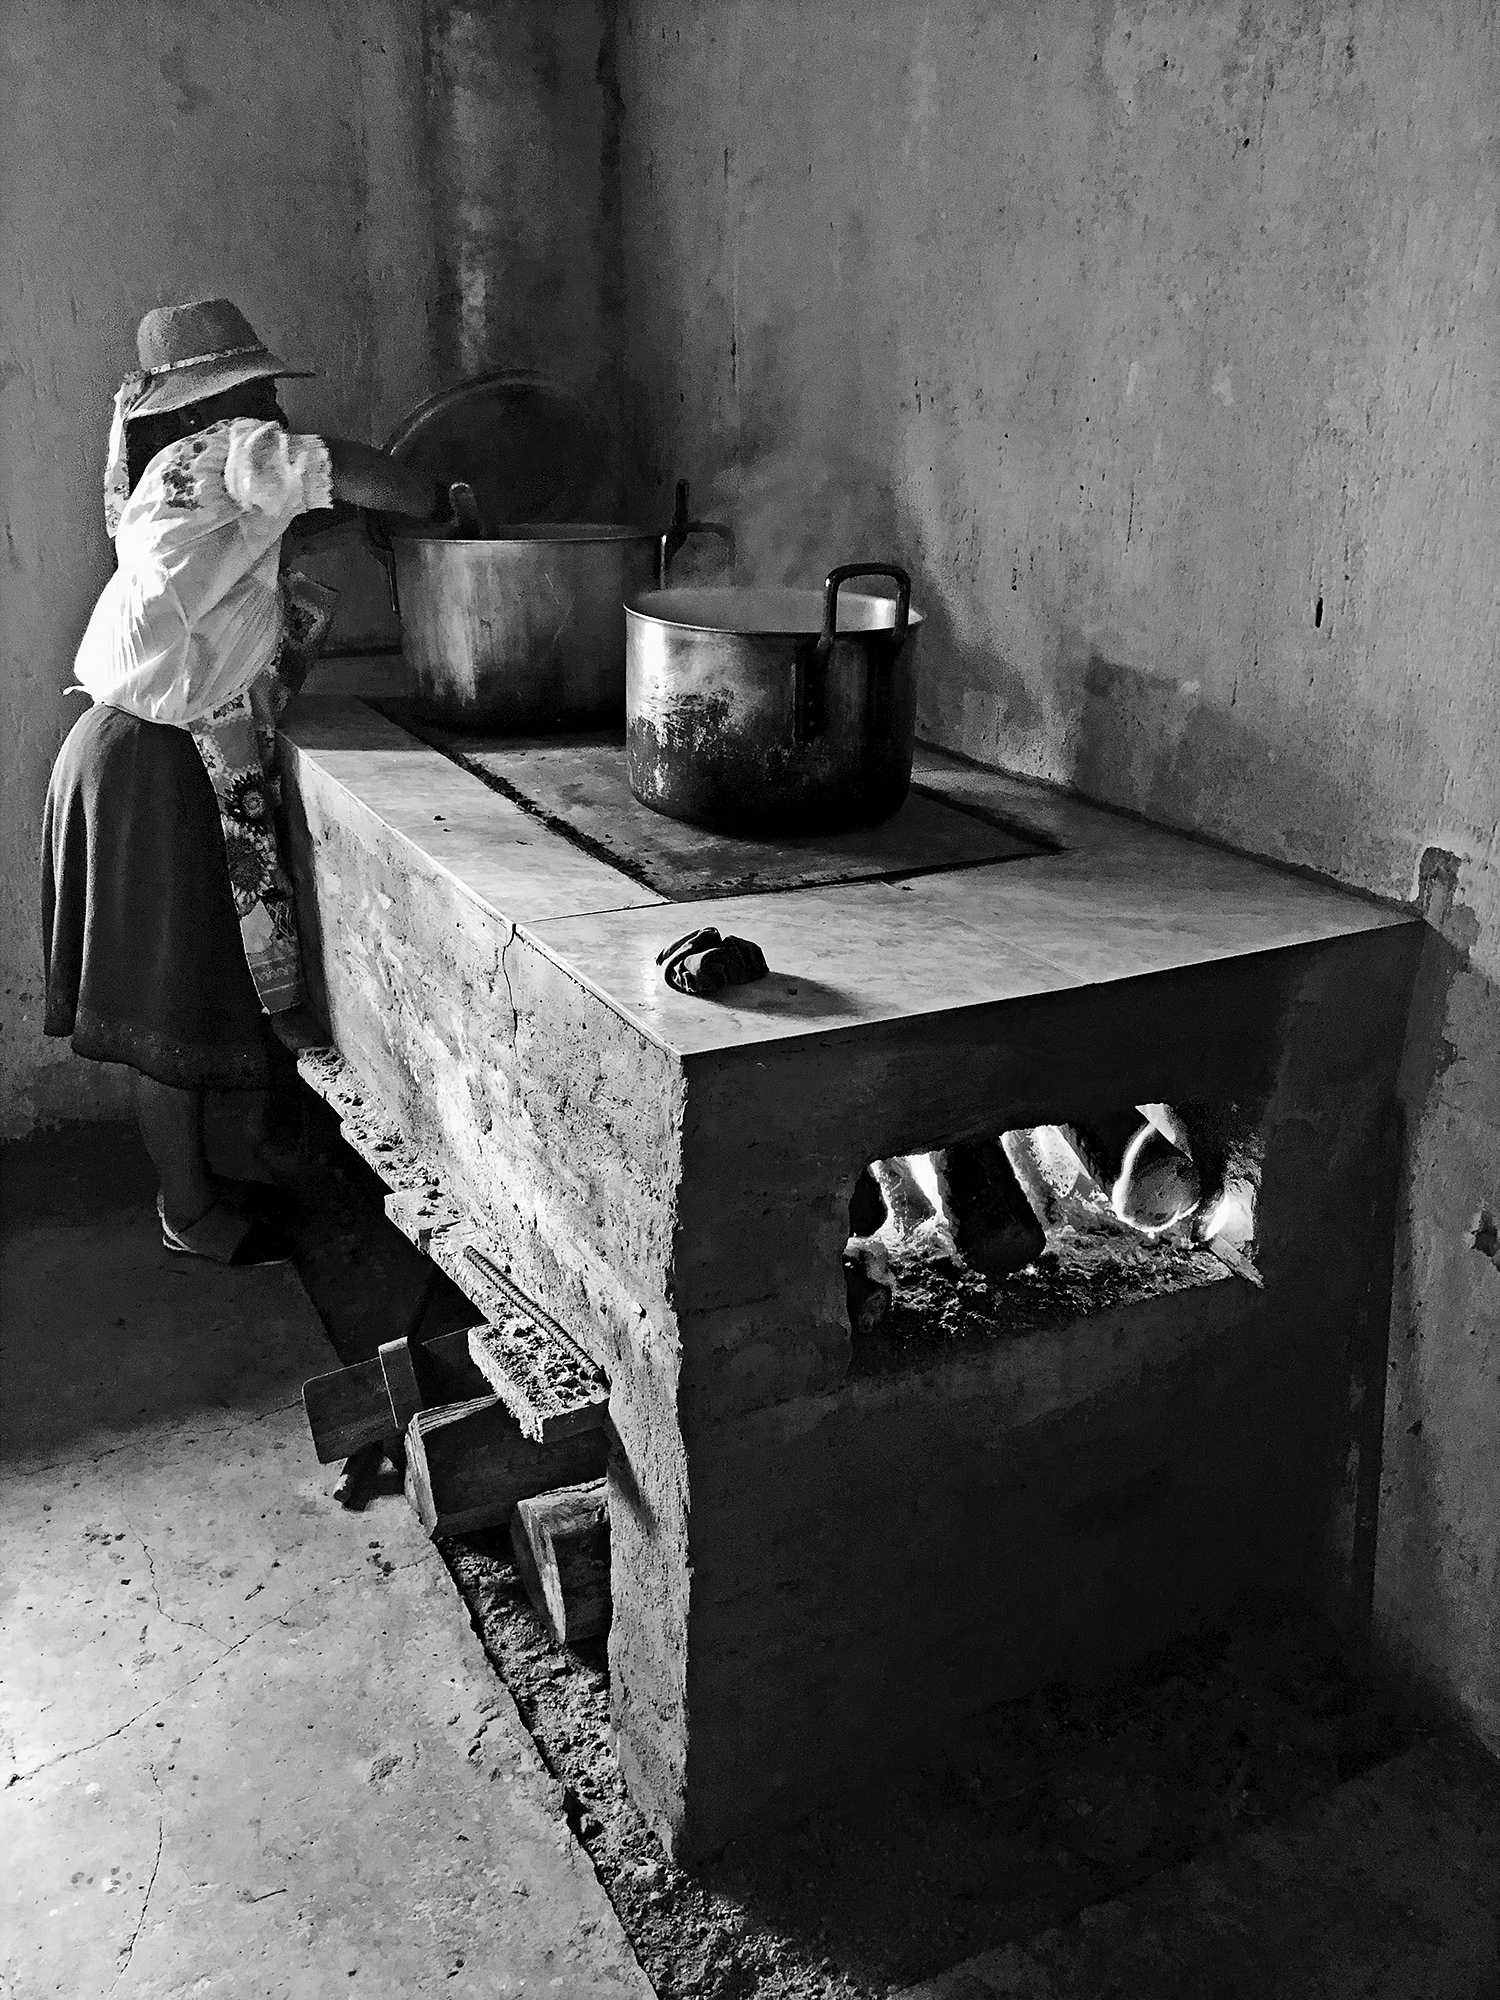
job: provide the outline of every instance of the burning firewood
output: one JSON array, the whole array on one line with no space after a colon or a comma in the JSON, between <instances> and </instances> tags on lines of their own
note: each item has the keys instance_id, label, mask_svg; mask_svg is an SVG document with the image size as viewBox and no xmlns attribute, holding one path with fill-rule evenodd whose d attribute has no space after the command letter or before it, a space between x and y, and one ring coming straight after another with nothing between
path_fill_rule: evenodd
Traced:
<instances>
[{"instance_id":1,"label":"burning firewood","mask_svg":"<svg viewBox=\"0 0 1500 2000\"><path fill-rule=\"evenodd\" d=\"M1190 1155L1166 1138L1156 1123L1143 1123L1126 1149L1119 1174L1111 1191L1111 1203L1117 1217L1145 1233L1156 1233L1188 1220L1201 1206L1202 1190L1199 1174Z\"/></svg>"},{"instance_id":2,"label":"burning firewood","mask_svg":"<svg viewBox=\"0 0 1500 2000\"><path fill-rule=\"evenodd\" d=\"M1158 1125L1132 1114L1130 1136L1121 1144L1118 1127L1045 1126L1005 1134L1002 1143L1020 1181L1050 1227L1059 1227L1069 1218L1071 1206L1080 1203L1148 1235L1188 1220L1200 1206L1203 1189L1192 1157L1164 1137Z\"/></svg>"},{"instance_id":3,"label":"burning firewood","mask_svg":"<svg viewBox=\"0 0 1500 2000\"><path fill-rule=\"evenodd\" d=\"M1107 1190L1085 1160L1084 1149L1073 1129L1059 1126L1041 1126L1008 1131L1001 1135L1000 1145L1018 1183L1044 1231L1053 1231L1072 1222L1078 1204L1107 1205Z\"/></svg>"},{"instance_id":4,"label":"burning firewood","mask_svg":"<svg viewBox=\"0 0 1500 2000\"><path fill-rule=\"evenodd\" d=\"M1072 1202L1104 1207L1130 1228L1150 1236L1192 1222L1196 1241L1227 1244L1244 1257L1253 1242L1255 1199L1259 1178L1258 1154L1252 1126L1234 1105L1150 1103L1122 1108L1119 1114L1086 1124L1040 1127L1005 1134L1001 1142L1027 1194L1049 1228L1059 1226Z\"/></svg>"},{"instance_id":5,"label":"burning firewood","mask_svg":"<svg viewBox=\"0 0 1500 2000\"><path fill-rule=\"evenodd\" d=\"M940 1155L921 1153L873 1162L872 1171L882 1194L887 1213L878 1235L889 1252L929 1262L957 1263L959 1255L954 1235L954 1220L937 1164Z\"/></svg>"},{"instance_id":6,"label":"burning firewood","mask_svg":"<svg viewBox=\"0 0 1500 2000\"><path fill-rule=\"evenodd\" d=\"M1046 1247L1045 1230L997 1139L958 1145L935 1157L954 1220L954 1237L965 1263L989 1277L1002 1277L1032 1264Z\"/></svg>"},{"instance_id":7,"label":"burning firewood","mask_svg":"<svg viewBox=\"0 0 1500 2000\"><path fill-rule=\"evenodd\" d=\"M846 1287L852 1328L858 1333L878 1333L888 1320L894 1267L966 1265L991 1277L1004 1276L1033 1262L1045 1247L1045 1232L997 1140L961 1144L941 1151L879 1160L858 1180L850 1206L851 1237L845 1252Z\"/></svg>"},{"instance_id":8,"label":"burning firewood","mask_svg":"<svg viewBox=\"0 0 1500 2000\"><path fill-rule=\"evenodd\" d=\"M1036 1126L938 1151L877 1160L858 1179L849 1204L850 1235L844 1259L851 1326L859 1334L881 1333L889 1322L893 1293L904 1277L921 1285L923 1273L971 1271L993 1281L1031 1267L1047 1248L1049 1235L1128 1239L1190 1229L1193 1240L1218 1248L1231 1267L1250 1275L1258 1165L1248 1127L1235 1108L1148 1103L1092 1117L1088 1124Z\"/></svg>"}]
</instances>

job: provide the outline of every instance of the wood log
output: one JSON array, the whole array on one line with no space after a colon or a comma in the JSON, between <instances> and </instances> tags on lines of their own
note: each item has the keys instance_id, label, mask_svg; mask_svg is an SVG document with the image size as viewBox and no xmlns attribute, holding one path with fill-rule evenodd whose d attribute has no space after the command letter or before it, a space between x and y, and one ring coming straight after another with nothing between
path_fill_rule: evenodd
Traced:
<instances>
[{"instance_id":1,"label":"wood log","mask_svg":"<svg viewBox=\"0 0 1500 2000\"><path fill-rule=\"evenodd\" d=\"M406 1433L406 1495L426 1530L433 1538L504 1525L518 1501L556 1488L602 1477L609 1445L604 1431L586 1431L545 1445L526 1438L500 1398L489 1395L417 1412Z\"/></svg>"},{"instance_id":2,"label":"wood log","mask_svg":"<svg viewBox=\"0 0 1500 2000\"><path fill-rule=\"evenodd\" d=\"M1145 1231L1158 1231L1185 1220L1197 1210L1203 1193L1195 1164L1163 1136L1156 1123L1144 1123L1128 1147L1111 1198L1115 1213L1132 1226Z\"/></svg>"},{"instance_id":3,"label":"wood log","mask_svg":"<svg viewBox=\"0 0 1500 2000\"><path fill-rule=\"evenodd\" d=\"M916 1156L894 1156L872 1162L870 1171L876 1183L886 1213L880 1230L892 1246L910 1242L924 1225L942 1224L931 1195L918 1179L913 1163Z\"/></svg>"},{"instance_id":4,"label":"wood log","mask_svg":"<svg viewBox=\"0 0 1500 2000\"><path fill-rule=\"evenodd\" d=\"M937 1157L954 1217L955 1242L966 1263L991 1277L1002 1277L1033 1263L1046 1247L1046 1234L998 1139L954 1145Z\"/></svg>"},{"instance_id":5,"label":"wood log","mask_svg":"<svg viewBox=\"0 0 1500 2000\"><path fill-rule=\"evenodd\" d=\"M309 1379L303 1386L304 1408L319 1462L327 1463L349 1456L366 1445L397 1441L404 1427L397 1423L382 1359L378 1357ZM424 1344L414 1343L412 1359L422 1400L435 1405L484 1396L489 1386L470 1358L467 1329L459 1329Z\"/></svg>"},{"instance_id":6,"label":"wood log","mask_svg":"<svg viewBox=\"0 0 1500 2000\"><path fill-rule=\"evenodd\" d=\"M517 1566L531 1601L559 1646L598 1636L608 1631L611 1613L609 1523L606 1481L600 1480L518 1501L512 1516L510 1533Z\"/></svg>"}]
</instances>

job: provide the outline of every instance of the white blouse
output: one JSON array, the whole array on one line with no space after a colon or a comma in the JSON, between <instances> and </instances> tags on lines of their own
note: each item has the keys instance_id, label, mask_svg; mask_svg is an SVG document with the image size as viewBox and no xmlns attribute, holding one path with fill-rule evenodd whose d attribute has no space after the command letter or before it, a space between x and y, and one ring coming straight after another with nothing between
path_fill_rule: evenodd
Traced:
<instances>
[{"instance_id":1,"label":"white blouse","mask_svg":"<svg viewBox=\"0 0 1500 2000\"><path fill-rule=\"evenodd\" d=\"M237 417L166 447L153 458L124 508L115 535L119 567L99 597L75 659L76 679L94 699L150 721L190 728L236 697L275 662L284 631L278 573L280 539L296 515L333 504L328 446L315 435L290 434L275 422Z\"/></svg>"}]
</instances>

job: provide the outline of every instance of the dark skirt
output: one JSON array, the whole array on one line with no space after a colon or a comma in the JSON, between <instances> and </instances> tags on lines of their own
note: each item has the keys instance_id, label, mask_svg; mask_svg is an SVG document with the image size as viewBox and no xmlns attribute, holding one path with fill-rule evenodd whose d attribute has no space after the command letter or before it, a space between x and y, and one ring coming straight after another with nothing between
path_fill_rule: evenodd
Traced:
<instances>
[{"instance_id":1,"label":"dark skirt","mask_svg":"<svg viewBox=\"0 0 1500 2000\"><path fill-rule=\"evenodd\" d=\"M181 1088L262 1088L270 1078L265 1020L242 946L215 791L189 732L141 720L101 704L79 718L59 753L49 784L43 828L42 883L47 1035L70 1038L75 1052L90 1059L123 1063L162 1083Z\"/></svg>"}]
</instances>

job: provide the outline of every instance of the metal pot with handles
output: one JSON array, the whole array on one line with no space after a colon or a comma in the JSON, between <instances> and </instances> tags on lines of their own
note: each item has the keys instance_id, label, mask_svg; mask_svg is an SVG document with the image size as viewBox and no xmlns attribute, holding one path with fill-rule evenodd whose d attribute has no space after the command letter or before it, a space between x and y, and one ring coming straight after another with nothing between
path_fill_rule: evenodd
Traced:
<instances>
[{"instance_id":1,"label":"metal pot with handles","mask_svg":"<svg viewBox=\"0 0 1500 2000\"><path fill-rule=\"evenodd\" d=\"M832 570L822 590L732 588L659 590L627 601L626 678L627 776L636 799L669 816L724 832L763 836L875 824L900 809L909 788L915 731L918 638L923 614L910 608L910 576L896 564L852 563ZM843 589L848 579L883 575L897 584L895 600Z\"/></svg>"},{"instance_id":2,"label":"metal pot with handles","mask_svg":"<svg viewBox=\"0 0 1500 2000\"><path fill-rule=\"evenodd\" d=\"M430 718L457 728L523 733L620 725L624 704L624 599L664 580L665 566L690 532L709 532L730 540L726 528L689 520L685 483L678 487L676 513L665 533L609 522L615 485L608 427L578 390L533 370L501 370L442 390L403 417L386 444L392 456L415 471L452 484L459 530L435 535L393 518L365 517L371 543L387 568L392 604L401 619L403 651L417 681L419 705Z\"/></svg>"},{"instance_id":3,"label":"metal pot with handles","mask_svg":"<svg viewBox=\"0 0 1500 2000\"><path fill-rule=\"evenodd\" d=\"M459 531L441 536L408 532L387 540L383 549L402 626L403 652L417 679L420 709L431 718L459 728L514 733L619 725L625 703L625 600L664 581L671 558L692 533L714 534L734 549L727 527L689 520L687 485L679 482L674 522L663 532L592 521L507 524L485 533L470 489L454 486Z\"/></svg>"}]
</instances>

